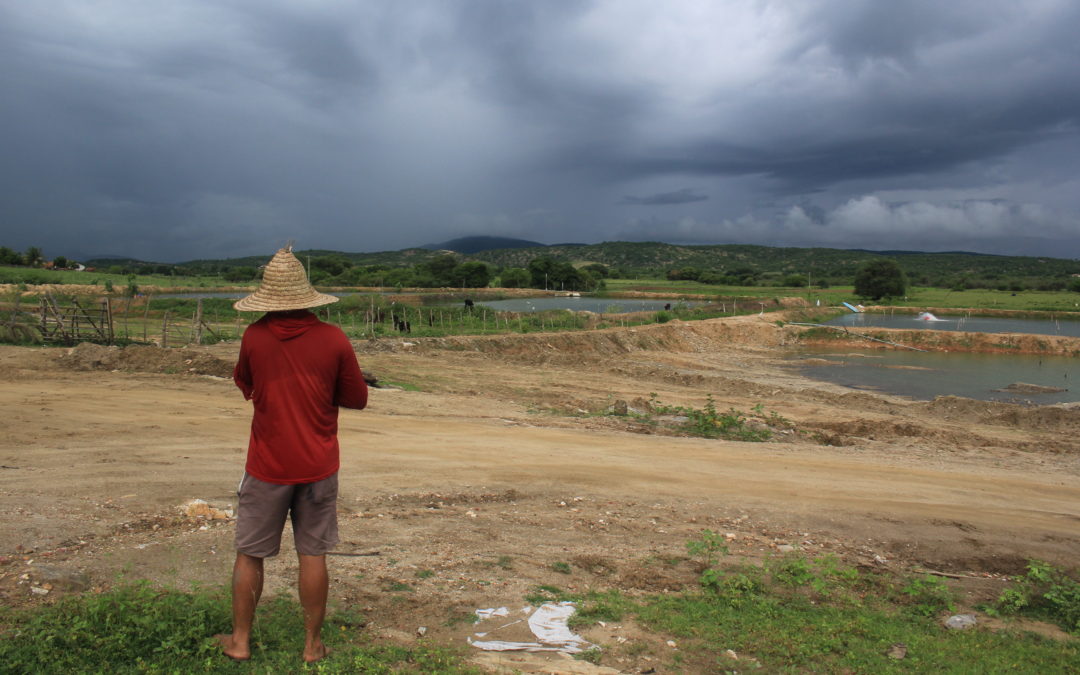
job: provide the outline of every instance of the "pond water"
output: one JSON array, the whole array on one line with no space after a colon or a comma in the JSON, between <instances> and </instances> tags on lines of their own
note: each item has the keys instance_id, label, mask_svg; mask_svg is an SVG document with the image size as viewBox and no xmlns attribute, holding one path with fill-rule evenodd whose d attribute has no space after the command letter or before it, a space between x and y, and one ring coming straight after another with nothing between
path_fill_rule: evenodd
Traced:
<instances>
[{"instance_id":1,"label":"pond water","mask_svg":"<svg viewBox=\"0 0 1080 675\"><path fill-rule=\"evenodd\" d=\"M539 297L535 298L522 298L492 301L476 301L477 304L501 311L528 312L550 310L562 310L585 311L597 313L623 313L643 311L658 311L664 309L666 305L674 306L680 304L686 307L698 306L706 303L659 299L655 300L578 297Z\"/></svg>"},{"instance_id":2,"label":"pond water","mask_svg":"<svg viewBox=\"0 0 1080 675\"><path fill-rule=\"evenodd\" d=\"M809 377L861 390L877 391L928 401L939 395L953 395L982 400L1044 405L1065 402L1080 401L1080 363L1073 357L1007 354L979 354L950 352L876 351L838 353L835 349L805 347L792 356L792 365ZM1060 388L1068 391L1039 393L1004 390L1015 382Z\"/></svg>"},{"instance_id":3,"label":"pond water","mask_svg":"<svg viewBox=\"0 0 1080 675\"><path fill-rule=\"evenodd\" d=\"M1019 333L1057 335L1080 337L1080 321L1052 319L1015 319L995 317L966 317L948 316L936 317L936 320L925 320L909 314L855 313L848 313L826 322L826 325L843 326L851 328L891 328L996 333Z\"/></svg>"},{"instance_id":4,"label":"pond water","mask_svg":"<svg viewBox=\"0 0 1080 675\"><path fill-rule=\"evenodd\" d=\"M152 294L152 298L165 298L188 299L192 300L212 298L217 298L238 299L249 294L249 292L235 291L231 292L204 292L182 293L174 293ZM329 292L328 295L333 295L339 297L344 297L352 294L348 292Z\"/></svg>"},{"instance_id":5,"label":"pond water","mask_svg":"<svg viewBox=\"0 0 1080 675\"><path fill-rule=\"evenodd\" d=\"M499 300L485 300L474 298L475 305L501 311L528 312L550 310L588 311L596 313L624 313L642 311L659 311L669 304L673 307L678 304L688 307L704 305L704 302L657 299L628 299L577 297L534 297ZM154 295L153 298L180 298L184 299L217 298L239 299L248 293L242 292L205 292L201 293L171 293ZM344 297L354 294L350 292L331 292L327 294ZM418 293L379 293L379 295L425 295Z\"/></svg>"}]
</instances>

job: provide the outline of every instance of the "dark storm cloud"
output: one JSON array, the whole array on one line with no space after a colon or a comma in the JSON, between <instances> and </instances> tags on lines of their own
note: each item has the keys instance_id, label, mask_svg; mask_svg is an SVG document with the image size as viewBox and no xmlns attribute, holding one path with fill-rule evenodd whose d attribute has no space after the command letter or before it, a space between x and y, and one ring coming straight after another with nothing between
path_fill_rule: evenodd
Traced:
<instances>
[{"instance_id":1,"label":"dark storm cloud","mask_svg":"<svg viewBox=\"0 0 1080 675\"><path fill-rule=\"evenodd\" d=\"M708 200L708 196L697 192L691 188L684 188L675 191L660 193L645 197L626 196L618 203L630 205L657 206L674 205L690 203Z\"/></svg>"},{"instance_id":2,"label":"dark storm cloud","mask_svg":"<svg viewBox=\"0 0 1080 675\"><path fill-rule=\"evenodd\" d=\"M922 244L1009 252L1022 231L1028 248L1058 252L1080 224L1080 40L1080 4L1065 2L820 0L803 2L488 1L262 2L180 0L159 7L127 0L92 3L44 0L0 5L0 141L0 245L44 245L50 255L107 251L170 259L265 251L291 236L303 247L373 250L486 233L553 241L631 238L706 242L740 240L872 247L887 238L892 249ZM668 218L637 219L626 206L662 207Z\"/></svg>"}]
</instances>

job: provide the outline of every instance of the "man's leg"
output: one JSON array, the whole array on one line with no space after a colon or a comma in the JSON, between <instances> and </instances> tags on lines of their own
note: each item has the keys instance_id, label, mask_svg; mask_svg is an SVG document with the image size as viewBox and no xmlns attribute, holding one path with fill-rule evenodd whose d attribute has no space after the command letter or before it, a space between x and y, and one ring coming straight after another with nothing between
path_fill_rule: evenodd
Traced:
<instances>
[{"instance_id":1,"label":"man's leg","mask_svg":"<svg viewBox=\"0 0 1080 675\"><path fill-rule=\"evenodd\" d=\"M245 660L250 658L250 637L256 607L260 599L263 587L263 559L238 552L234 566L232 594L233 620L233 630L231 634L222 634L217 636L225 654L233 659Z\"/></svg>"},{"instance_id":2,"label":"man's leg","mask_svg":"<svg viewBox=\"0 0 1080 675\"><path fill-rule=\"evenodd\" d=\"M306 555L298 553L299 563L299 595L304 615L305 635L304 660L310 663L324 658L330 652L323 643L321 637L321 629L325 618L328 590L328 577L325 555Z\"/></svg>"}]
</instances>

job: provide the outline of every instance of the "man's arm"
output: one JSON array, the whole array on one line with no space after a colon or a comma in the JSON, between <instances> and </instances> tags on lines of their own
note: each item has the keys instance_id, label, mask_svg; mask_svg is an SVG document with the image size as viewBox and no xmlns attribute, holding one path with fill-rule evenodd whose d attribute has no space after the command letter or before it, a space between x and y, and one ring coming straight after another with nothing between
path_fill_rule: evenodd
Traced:
<instances>
[{"instance_id":1,"label":"man's arm","mask_svg":"<svg viewBox=\"0 0 1080 675\"><path fill-rule=\"evenodd\" d=\"M253 380L250 365L247 336L245 331L244 339L242 341L240 353L237 364L234 369L233 378L235 383L241 390L244 396L245 400L251 400L254 389Z\"/></svg>"},{"instance_id":2,"label":"man's arm","mask_svg":"<svg viewBox=\"0 0 1080 675\"><path fill-rule=\"evenodd\" d=\"M366 407L368 396L368 389L357 360L356 356L348 339L343 336L344 346L340 351L338 373L335 389L334 404L338 406L358 410Z\"/></svg>"}]
</instances>

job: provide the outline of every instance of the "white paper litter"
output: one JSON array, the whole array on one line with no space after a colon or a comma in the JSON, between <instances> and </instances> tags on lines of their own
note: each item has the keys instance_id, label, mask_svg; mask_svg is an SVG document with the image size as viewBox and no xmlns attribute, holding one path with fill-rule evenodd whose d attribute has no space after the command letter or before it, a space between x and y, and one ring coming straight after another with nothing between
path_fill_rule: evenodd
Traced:
<instances>
[{"instance_id":1,"label":"white paper litter","mask_svg":"<svg viewBox=\"0 0 1080 675\"><path fill-rule=\"evenodd\" d=\"M595 646L570 631L566 623L576 610L573 602L544 603L528 617L528 624L533 635L537 638L537 642L516 642L497 640L476 640L468 637L468 643L477 648L488 651L555 651L573 654ZM478 617L506 616L496 610L476 610ZM484 633L476 633L476 637L484 637L497 630L520 622L514 621Z\"/></svg>"},{"instance_id":2,"label":"white paper litter","mask_svg":"<svg viewBox=\"0 0 1080 675\"><path fill-rule=\"evenodd\" d=\"M496 608L478 609L474 611L478 619L473 623L478 623L483 620L498 616L504 617L509 615L509 610L505 607Z\"/></svg>"}]
</instances>

